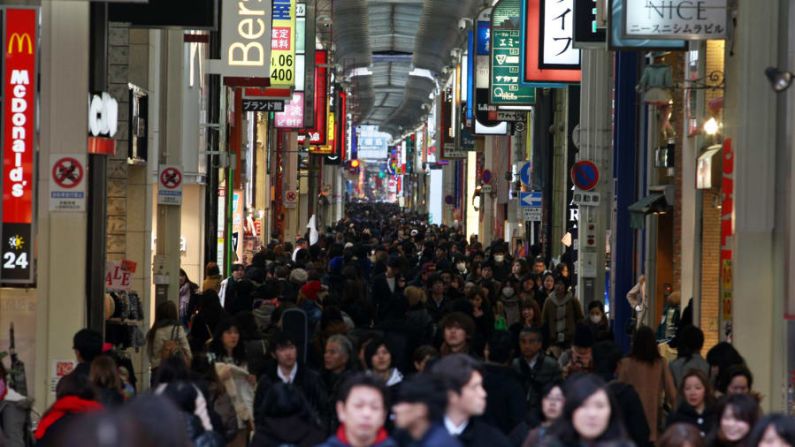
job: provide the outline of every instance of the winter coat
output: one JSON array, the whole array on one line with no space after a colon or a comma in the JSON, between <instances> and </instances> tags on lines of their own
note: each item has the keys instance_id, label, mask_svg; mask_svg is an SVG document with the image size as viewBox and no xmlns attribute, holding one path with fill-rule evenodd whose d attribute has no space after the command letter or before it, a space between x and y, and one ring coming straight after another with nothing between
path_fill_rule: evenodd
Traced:
<instances>
[{"instance_id":1,"label":"winter coat","mask_svg":"<svg viewBox=\"0 0 795 447\"><path fill-rule=\"evenodd\" d=\"M301 392L309 405L312 409L319 423L324 423L328 420L331 409L329 396L319 373L318 373L299 364L295 378L291 385ZM278 376L277 370L278 366L273 366L265 373L258 383L255 395L254 402L255 421L258 422L265 419L261 408L271 384L281 380Z\"/></svg>"},{"instance_id":2,"label":"winter coat","mask_svg":"<svg viewBox=\"0 0 795 447\"><path fill-rule=\"evenodd\" d=\"M669 365L670 370L673 377L674 383L678 390L680 387L685 374L694 368L702 371L709 378L710 367L706 360L702 357L700 353L695 353L689 358L683 357L679 357L672 361Z\"/></svg>"},{"instance_id":3,"label":"winter coat","mask_svg":"<svg viewBox=\"0 0 795 447\"><path fill-rule=\"evenodd\" d=\"M464 447L481 447L485 446L492 447L511 447L510 441L499 429L492 426L479 418L471 419L462 434L457 438Z\"/></svg>"},{"instance_id":4,"label":"winter coat","mask_svg":"<svg viewBox=\"0 0 795 447\"><path fill-rule=\"evenodd\" d=\"M542 324L548 328L548 337L549 343L566 347L570 346L574 336L576 324L584 319L583 309L578 300L568 293L563 297L559 299L554 293L549 296L544 305L542 312ZM558 315L558 307L564 307L563 315L559 322Z\"/></svg>"},{"instance_id":5,"label":"winter coat","mask_svg":"<svg viewBox=\"0 0 795 447\"><path fill-rule=\"evenodd\" d=\"M344 426L340 426L335 435L331 436L323 443L316 446L317 447L350 447L351 444L347 441L345 434ZM398 447L398 444L393 439L389 437L386 431L382 428L379 432L374 443L369 447Z\"/></svg>"},{"instance_id":6,"label":"winter coat","mask_svg":"<svg viewBox=\"0 0 795 447\"><path fill-rule=\"evenodd\" d=\"M543 353L539 353L538 358L532 370L527 362L523 357L516 358L513 362L513 368L519 375L521 379L525 394L526 407L528 411L536 411L540 410L541 400L541 394L545 385L561 378L561 371L557 362L551 357L547 356Z\"/></svg>"},{"instance_id":7,"label":"winter coat","mask_svg":"<svg viewBox=\"0 0 795 447\"><path fill-rule=\"evenodd\" d=\"M426 433L421 440L409 444L410 447L463 447L459 440L449 434L443 425L439 424L430 428Z\"/></svg>"},{"instance_id":8,"label":"winter coat","mask_svg":"<svg viewBox=\"0 0 795 447\"><path fill-rule=\"evenodd\" d=\"M103 409L102 405L97 402L80 398L76 396L66 396L59 399L45 412L40 421L34 434L37 446L55 446L60 445L61 438L70 421L82 414L99 411Z\"/></svg>"},{"instance_id":9,"label":"winter coat","mask_svg":"<svg viewBox=\"0 0 795 447\"><path fill-rule=\"evenodd\" d=\"M323 442L326 436L319 427L297 415L279 418L271 417L266 417L258 422L250 447L311 447Z\"/></svg>"},{"instance_id":10,"label":"winter coat","mask_svg":"<svg viewBox=\"0 0 795 447\"><path fill-rule=\"evenodd\" d=\"M483 386L487 393L487 411L483 417L484 421L501 430L504 434L509 435L514 428L525 418L526 410L525 394L519 374L511 367L487 363L483 368Z\"/></svg>"},{"instance_id":11,"label":"winter coat","mask_svg":"<svg viewBox=\"0 0 795 447\"><path fill-rule=\"evenodd\" d=\"M676 411L669 414L667 420L667 427L677 423L686 423L695 426L700 432L703 438L710 433L715 425L716 421L716 416L713 410L710 406L705 406L704 411L700 414L690 405L683 401L679 406Z\"/></svg>"},{"instance_id":12,"label":"winter coat","mask_svg":"<svg viewBox=\"0 0 795 447\"><path fill-rule=\"evenodd\" d=\"M622 382L633 385L643 404L644 413L650 429L650 441L656 441L659 430L659 411L663 404L661 397L663 390L669 404L673 405L676 398L676 391L670 371L664 360L660 359L651 364L645 363L630 357L620 360L617 372L617 379Z\"/></svg>"}]
</instances>

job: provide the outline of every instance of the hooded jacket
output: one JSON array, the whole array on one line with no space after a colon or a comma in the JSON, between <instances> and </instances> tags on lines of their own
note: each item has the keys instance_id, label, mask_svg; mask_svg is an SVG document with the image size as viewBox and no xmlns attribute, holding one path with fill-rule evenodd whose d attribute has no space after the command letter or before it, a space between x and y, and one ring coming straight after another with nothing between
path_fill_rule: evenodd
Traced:
<instances>
[{"instance_id":1,"label":"hooded jacket","mask_svg":"<svg viewBox=\"0 0 795 447\"><path fill-rule=\"evenodd\" d=\"M70 419L77 415L102 410L103 406L98 402L81 398L76 396L67 396L58 399L42 417L36 430L34 436L38 445L58 445L57 437L63 428Z\"/></svg>"}]
</instances>

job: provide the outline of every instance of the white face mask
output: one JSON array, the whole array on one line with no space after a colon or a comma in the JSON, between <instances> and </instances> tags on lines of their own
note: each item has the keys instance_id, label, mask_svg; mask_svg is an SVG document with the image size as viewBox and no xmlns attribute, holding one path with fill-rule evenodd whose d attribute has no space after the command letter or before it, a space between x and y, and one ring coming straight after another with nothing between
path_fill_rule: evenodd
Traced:
<instances>
[{"instance_id":1,"label":"white face mask","mask_svg":"<svg viewBox=\"0 0 795 447\"><path fill-rule=\"evenodd\" d=\"M503 295L505 295L507 297L512 297L514 294L514 289L510 287L506 287L502 289Z\"/></svg>"},{"instance_id":2,"label":"white face mask","mask_svg":"<svg viewBox=\"0 0 795 447\"><path fill-rule=\"evenodd\" d=\"M504 255L495 255L494 258L496 262L500 263L504 261L505 257Z\"/></svg>"},{"instance_id":3,"label":"white face mask","mask_svg":"<svg viewBox=\"0 0 795 447\"><path fill-rule=\"evenodd\" d=\"M599 324L601 321L602 320L600 316L592 315L590 317L591 322L595 324Z\"/></svg>"},{"instance_id":4,"label":"white face mask","mask_svg":"<svg viewBox=\"0 0 795 447\"><path fill-rule=\"evenodd\" d=\"M466 263L458 263L457 266L456 266L459 271L462 272L466 271Z\"/></svg>"}]
</instances>

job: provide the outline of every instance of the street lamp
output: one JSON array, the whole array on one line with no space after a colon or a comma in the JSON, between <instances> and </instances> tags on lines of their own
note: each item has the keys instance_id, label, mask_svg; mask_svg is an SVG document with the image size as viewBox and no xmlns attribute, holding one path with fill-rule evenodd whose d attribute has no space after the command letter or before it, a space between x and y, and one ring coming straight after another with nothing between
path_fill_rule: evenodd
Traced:
<instances>
[{"instance_id":1,"label":"street lamp","mask_svg":"<svg viewBox=\"0 0 795 447\"><path fill-rule=\"evenodd\" d=\"M769 67L765 70L765 74L769 81L773 90L777 93L783 92L789 88L793 81L793 76L795 76L792 72L787 71L783 71L775 67Z\"/></svg>"}]
</instances>

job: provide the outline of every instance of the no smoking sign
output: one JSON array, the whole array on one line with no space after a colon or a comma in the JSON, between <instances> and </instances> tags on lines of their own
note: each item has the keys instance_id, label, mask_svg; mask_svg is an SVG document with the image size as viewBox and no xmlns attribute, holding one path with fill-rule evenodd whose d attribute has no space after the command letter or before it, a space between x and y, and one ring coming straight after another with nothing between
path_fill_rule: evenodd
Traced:
<instances>
[{"instance_id":1,"label":"no smoking sign","mask_svg":"<svg viewBox=\"0 0 795 447\"><path fill-rule=\"evenodd\" d=\"M177 166L161 166L158 178L158 205L174 205L178 206L182 204L182 191L183 175L182 168Z\"/></svg>"},{"instance_id":2,"label":"no smoking sign","mask_svg":"<svg viewBox=\"0 0 795 447\"><path fill-rule=\"evenodd\" d=\"M55 212L84 212L86 208L86 154L51 154L50 159L50 177L49 181L50 191L49 210Z\"/></svg>"}]
</instances>

